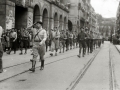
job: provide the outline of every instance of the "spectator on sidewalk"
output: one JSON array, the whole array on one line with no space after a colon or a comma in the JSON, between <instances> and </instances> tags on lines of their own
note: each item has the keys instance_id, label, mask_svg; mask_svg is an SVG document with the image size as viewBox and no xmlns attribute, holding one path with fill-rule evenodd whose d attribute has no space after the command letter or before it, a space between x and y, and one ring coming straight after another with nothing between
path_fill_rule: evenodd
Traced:
<instances>
[{"instance_id":1,"label":"spectator on sidewalk","mask_svg":"<svg viewBox=\"0 0 120 90\"><path fill-rule=\"evenodd\" d=\"M3 30L1 26L0 27L0 73L4 72L3 71L2 61L3 51L1 39L2 34Z\"/></svg>"},{"instance_id":2,"label":"spectator on sidewalk","mask_svg":"<svg viewBox=\"0 0 120 90\"><path fill-rule=\"evenodd\" d=\"M13 28L10 33L10 50L8 54L10 54L13 48L14 52L15 55L16 53L17 44L16 46L17 43L17 33L14 28Z\"/></svg>"}]
</instances>

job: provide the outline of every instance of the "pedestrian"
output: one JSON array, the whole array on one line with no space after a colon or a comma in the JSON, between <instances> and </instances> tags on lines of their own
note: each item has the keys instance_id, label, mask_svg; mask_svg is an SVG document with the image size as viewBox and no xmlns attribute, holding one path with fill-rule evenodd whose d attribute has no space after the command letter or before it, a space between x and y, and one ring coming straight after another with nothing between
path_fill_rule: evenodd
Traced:
<instances>
[{"instance_id":1,"label":"pedestrian","mask_svg":"<svg viewBox=\"0 0 120 90\"><path fill-rule=\"evenodd\" d=\"M33 51L33 58L31 60L32 64L32 68L30 69L29 70L33 72L35 72L35 68L36 62L38 55L39 55L41 63L40 71L41 70L45 69L44 68L44 59L45 61L44 57L46 50L45 51L46 45L45 47L45 42L47 38L47 34L45 29L42 28L42 23L43 22L39 21L34 24L36 26L32 29L29 29L34 26L30 26L32 27L28 28L28 31L33 33L33 49L32 47Z\"/></svg>"},{"instance_id":2,"label":"pedestrian","mask_svg":"<svg viewBox=\"0 0 120 90\"><path fill-rule=\"evenodd\" d=\"M22 37L21 42L21 49L20 47L21 52L20 55L22 55L23 53L23 48L25 48L25 53L24 54L27 54L27 50L29 41L29 32L24 28L22 29L21 30L21 39Z\"/></svg>"},{"instance_id":3,"label":"pedestrian","mask_svg":"<svg viewBox=\"0 0 120 90\"><path fill-rule=\"evenodd\" d=\"M19 28L17 31L17 41L18 47L20 50L21 38L21 30Z\"/></svg>"},{"instance_id":4,"label":"pedestrian","mask_svg":"<svg viewBox=\"0 0 120 90\"><path fill-rule=\"evenodd\" d=\"M14 51L14 54L16 54L17 42L17 33L14 28L12 28L10 34L10 51L7 53L10 54L13 48Z\"/></svg>"},{"instance_id":5,"label":"pedestrian","mask_svg":"<svg viewBox=\"0 0 120 90\"><path fill-rule=\"evenodd\" d=\"M2 37L1 38L3 31L3 29L0 25L0 73L4 72L3 71L3 63L2 63L3 51L1 39Z\"/></svg>"}]
</instances>

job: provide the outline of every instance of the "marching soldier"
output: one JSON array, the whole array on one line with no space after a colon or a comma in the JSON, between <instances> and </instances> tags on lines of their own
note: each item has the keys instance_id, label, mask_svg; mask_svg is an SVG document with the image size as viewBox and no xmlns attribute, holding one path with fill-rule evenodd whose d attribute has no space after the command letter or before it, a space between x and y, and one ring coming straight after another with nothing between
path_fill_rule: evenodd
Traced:
<instances>
[{"instance_id":1,"label":"marching soldier","mask_svg":"<svg viewBox=\"0 0 120 90\"><path fill-rule=\"evenodd\" d=\"M36 62L38 55L39 55L41 63L41 67L40 70L43 70L44 68L44 57L45 53L46 49L45 51L46 45L45 47L45 42L47 38L47 36L46 29L45 31L42 27L42 22L38 21L35 25L37 26L33 29L29 29L28 27L28 31L33 33L33 49L32 47L33 51L33 58L31 59L32 63L32 68L30 69L29 70L33 72L35 72L35 68Z\"/></svg>"},{"instance_id":2,"label":"marching soldier","mask_svg":"<svg viewBox=\"0 0 120 90\"><path fill-rule=\"evenodd\" d=\"M59 47L59 43L60 33L58 28L56 26L55 29L55 33L56 31L55 36L55 41L54 39L55 45L55 52L56 50L55 56L57 56L57 54Z\"/></svg>"},{"instance_id":3,"label":"marching soldier","mask_svg":"<svg viewBox=\"0 0 120 90\"><path fill-rule=\"evenodd\" d=\"M53 32L52 30L52 43L50 44L52 44L51 48L52 48L50 55L53 56L53 52L55 48L55 56L57 56L57 52L59 47L59 43L60 33L57 27L56 26Z\"/></svg>"},{"instance_id":4,"label":"marching soldier","mask_svg":"<svg viewBox=\"0 0 120 90\"><path fill-rule=\"evenodd\" d=\"M60 45L61 43L60 47L61 45L60 50L60 54L61 52L62 47L63 48L63 52L64 54L65 47L66 35L63 29L60 35Z\"/></svg>"},{"instance_id":5,"label":"marching soldier","mask_svg":"<svg viewBox=\"0 0 120 90\"><path fill-rule=\"evenodd\" d=\"M84 58L85 50L85 42L86 34L84 32L84 27L83 29L82 27L81 32L80 31L78 35L77 39L78 37L79 47L79 55L77 55L80 59L81 56L81 50L83 49L82 57L83 56Z\"/></svg>"},{"instance_id":6,"label":"marching soldier","mask_svg":"<svg viewBox=\"0 0 120 90\"><path fill-rule=\"evenodd\" d=\"M73 41L73 33L71 31L69 36L70 44L70 49L72 49Z\"/></svg>"},{"instance_id":7,"label":"marching soldier","mask_svg":"<svg viewBox=\"0 0 120 90\"><path fill-rule=\"evenodd\" d=\"M87 47L88 50L87 51L88 55L90 51L90 36L88 28L86 33L87 35L86 41Z\"/></svg>"},{"instance_id":8,"label":"marching soldier","mask_svg":"<svg viewBox=\"0 0 120 90\"><path fill-rule=\"evenodd\" d=\"M87 36L88 38L87 31L89 29L85 28L84 30L85 36L85 41L84 39L85 45L85 49L84 56L86 54L87 48Z\"/></svg>"},{"instance_id":9,"label":"marching soldier","mask_svg":"<svg viewBox=\"0 0 120 90\"><path fill-rule=\"evenodd\" d=\"M75 32L77 31L75 31L73 34L73 48L75 48L75 46L77 43L76 39L77 37Z\"/></svg>"},{"instance_id":10,"label":"marching soldier","mask_svg":"<svg viewBox=\"0 0 120 90\"><path fill-rule=\"evenodd\" d=\"M24 27L21 31L21 39L22 37L21 42L21 51L20 55L22 55L23 53L23 46L25 49L25 53L24 54L27 54L27 49L29 41L29 33Z\"/></svg>"},{"instance_id":11,"label":"marching soldier","mask_svg":"<svg viewBox=\"0 0 120 90\"><path fill-rule=\"evenodd\" d=\"M70 31L66 30L66 51L70 50L69 49L69 32Z\"/></svg>"},{"instance_id":12,"label":"marching soldier","mask_svg":"<svg viewBox=\"0 0 120 90\"><path fill-rule=\"evenodd\" d=\"M94 32L90 31L90 53L94 52L93 51L93 33Z\"/></svg>"}]
</instances>

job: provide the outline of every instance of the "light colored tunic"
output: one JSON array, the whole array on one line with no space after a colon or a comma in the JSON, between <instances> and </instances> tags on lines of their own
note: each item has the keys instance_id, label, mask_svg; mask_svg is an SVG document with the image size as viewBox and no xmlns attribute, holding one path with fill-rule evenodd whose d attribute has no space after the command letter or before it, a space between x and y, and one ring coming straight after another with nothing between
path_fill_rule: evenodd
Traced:
<instances>
[{"instance_id":1,"label":"light colored tunic","mask_svg":"<svg viewBox=\"0 0 120 90\"><path fill-rule=\"evenodd\" d=\"M42 28L38 30L34 28L34 29L31 30L33 34L33 40L34 38L33 43L33 61L34 59L36 62L37 58L38 55L41 57L39 58L43 57L45 54L46 49L45 51L46 48L45 45L46 38L47 40L47 35L46 30L45 30ZM40 59L40 60L41 60L42 59Z\"/></svg>"}]
</instances>

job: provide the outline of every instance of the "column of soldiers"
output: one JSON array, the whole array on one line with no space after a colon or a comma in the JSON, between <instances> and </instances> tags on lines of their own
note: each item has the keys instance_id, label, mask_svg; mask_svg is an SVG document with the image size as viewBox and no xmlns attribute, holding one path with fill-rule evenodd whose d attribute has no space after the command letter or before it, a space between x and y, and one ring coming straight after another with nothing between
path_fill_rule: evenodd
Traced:
<instances>
[{"instance_id":1,"label":"column of soldiers","mask_svg":"<svg viewBox=\"0 0 120 90\"><path fill-rule=\"evenodd\" d=\"M92 53L94 49L101 46L102 40L102 38L98 34L96 38L94 34L94 33L87 28L82 28L79 30L78 31L80 32L74 31L65 30L61 30L57 27L54 27L56 28L50 30L50 32L42 28L42 22L38 21L35 25L33 25L29 28L28 29L22 28L21 30L11 29L11 31L6 33L6 34L7 39L5 40L11 42L8 45L8 54L10 54L12 49L14 50L14 53L16 53L17 47L20 48L21 53L19 54L22 55L23 53L23 48L25 48L25 50L24 54L27 54L27 51L28 45L30 41L30 36L28 35L32 34L33 45L32 50L33 48L33 57L30 61L32 62L32 68L30 68L30 71L35 72L35 68L36 62L38 55L40 56L41 66L40 70L43 70L44 68L44 59L45 51L47 51L49 45L50 52L51 51L50 55L53 56L54 54L53 52L55 51L55 56L59 55L58 54L58 48L60 52L61 53L76 48L79 46L79 55L76 55L80 58L82 55L83 57L87 54ZM18 42L18 47L17 45Z\"/></svg>"},{"instance_id":2,"label":"column of soldiers","mask_svg":"<svg viewBox=\"0 0 120 90\"><path fill-rule=\"evenodd\" d=\"M79 43L79 54L77 56L80 58L82 55L84 58L85 54L88 54L94 52L92 51L99 47L101 46L102 40L102 39L98 33L97 37L95 37L94 33L87 28L83 29L85 28L81 28L78 35L77 40Z\"/></svg>"}]
</instances>

